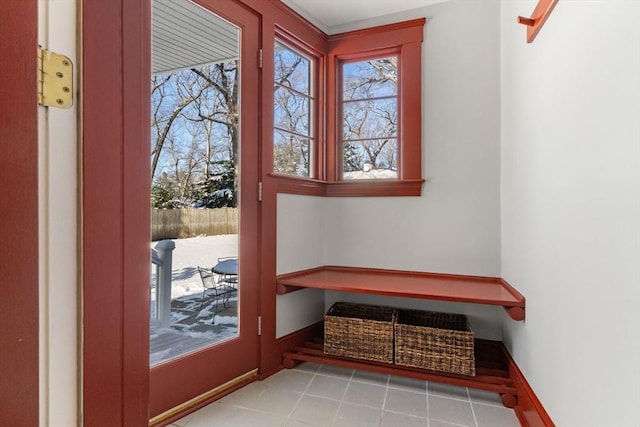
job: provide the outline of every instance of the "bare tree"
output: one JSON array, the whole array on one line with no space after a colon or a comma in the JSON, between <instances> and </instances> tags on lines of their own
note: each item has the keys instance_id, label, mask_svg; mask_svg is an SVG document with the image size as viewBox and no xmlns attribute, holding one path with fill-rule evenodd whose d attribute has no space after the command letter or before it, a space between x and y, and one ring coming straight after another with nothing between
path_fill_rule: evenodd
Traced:
<instances>
[{"instance_id":1,"label":"bare tree","mask_svg":"<svg viewBox=\"0 0 640 427\"><path fill-rule=\"evenodd\" d=\"M171 94L171 85L173 74L165 76L154 76L152 80L152 98L153 102L152 121L152 127L154 130L154 145L152 149L152 156L151 179L155 175L162 149L174 122L185 108L194 101L193 97L175 99L176 94Z\"/></svg>"},{"instance_id":2,"label":"bare tree","mask_svg":"<svg viewBox=\"0 0 640 427\"><path fill-rule=\"evenodd\" d=\"M208 98L209 103L198 97L196 103L196 117L189 117L188 120L200 122L206 127L215 124L222 125L226 130L228 143L227 148L228 157L234 169L234 194L238 194L239 154L239 105L238 100L239 92L238 60L216 64L198 69L192 67L191 71L214 90L212 98ZM207 154L212 154L210 149Z\"/></svg>"},{"instance_id":3,"label":"bare tree","mask_svg":"<svg viewBox=\"0 0 640 427\"><path fill-rule=\"evenodd\" d=\"M203 103L199 96L196 103L198 117L190 117L189 120L205 122L208 121L222 125L226 127L229 143L229 157L236 166L238 162L237 156L238 150L239 119L238 102L239 91L238 78L238 60L229 62L217 64L199 69L192 68L191 71L211 87L215 89L215 97L212 103Z\"/></svg>"},{"instance_id":4,"label":"bare tree","mask_svg":"<svg viewBox=\"0 0 640 427\"><path fill-rule=\"evenodd\" d=\"M284 45L277 42L275 51L274 66L274 78L274 172L302 176L309 176L310 172L311 130L310 116L311 108L310 77L309 73L310 61Z\"/></svg>"},{"instance_id":5,"label":"bare tree","mask_svg":"<svg viewBox=\"0 0 640 427\"><path fill-rule=\"evenodd\" d=\"M343 92L343 137L344 145L343 150L345 171L352 171L362 169L363 164L369 163L373 169L395 169L397 162L397 57L391 57L345 65L345 88Z\"/></svg>"},{"instance_id":6,"label":"bare tree","mask_svg":"<svg viewBox=\"0 0 640 427\"><path fill-rule=\"evenodd\" d=\"M220 173L220 164L232 165L235 177L232 192L237 194L239 115L238 94L238 60L232 60L223 63L206 65L198 68L180 70L163 75L154 76L152 80L152 180L161 171L162 180L154 181L159 193L163 193L163 201L170 192L177 203L196 205L202 196L198 189L199 185L207 181L209 176Z\"/></svg>"}]
</instances>

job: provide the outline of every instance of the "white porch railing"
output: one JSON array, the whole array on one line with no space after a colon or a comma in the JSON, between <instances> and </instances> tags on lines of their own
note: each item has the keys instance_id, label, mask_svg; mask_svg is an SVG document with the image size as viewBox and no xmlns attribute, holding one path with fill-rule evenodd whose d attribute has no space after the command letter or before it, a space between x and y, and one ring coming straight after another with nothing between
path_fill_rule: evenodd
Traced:
<instances>
[{"instance_id":1,"label":"white porch railing","mask_svg":"<svg viewBox=\"0 0 640 427\"><path fill-rule=\"evenodd\" d=\"M155 306L155 315L151 320L152 325L164 328L170 326L171 312L171 292L172 270L172 253L175 248L175 243L171 240L164 240L157 243L155 247L151 250L151 261L155 268L156 285Z\"/></svg>"}]
</instances>

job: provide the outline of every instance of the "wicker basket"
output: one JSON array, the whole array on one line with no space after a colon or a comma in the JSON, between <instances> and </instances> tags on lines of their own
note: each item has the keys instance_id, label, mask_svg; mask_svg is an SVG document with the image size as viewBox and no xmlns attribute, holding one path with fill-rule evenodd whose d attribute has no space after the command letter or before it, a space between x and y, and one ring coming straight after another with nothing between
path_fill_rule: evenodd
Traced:
<instances>
[{"instance_id":1,"label":"wicker basket","mask_svg":"<svg viewBox=\"0 0 640 427\"><path fill-rule=\"evenodd\" d=\"M399 365L422 368L434 371L459 374L471 376L475 376L474 335L466 316L453 314L421 311L415 310L398 310L398 318L395 327L395 363Z\"/></svg>"},{"instance_id":2,"label":"wicker basket","mask_svg":"<svg viewBox=\"0 0 640 427\"><path fill-rule=\"evenodd\" d=\"M336 302L325 315L324 330L324 352L329 355L367 360L380 362L393 363L393 325L397 316L397 310L392 307Z\"/></svg>"}]
</instances>

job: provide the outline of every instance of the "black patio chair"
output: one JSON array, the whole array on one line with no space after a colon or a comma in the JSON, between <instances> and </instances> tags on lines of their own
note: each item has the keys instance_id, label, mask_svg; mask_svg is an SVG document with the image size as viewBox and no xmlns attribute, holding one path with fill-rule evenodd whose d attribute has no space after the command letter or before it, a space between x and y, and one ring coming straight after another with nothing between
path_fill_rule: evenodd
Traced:
<instances>
[{"instance_id":1,"label":"black patio chair","mask_svg":"<svg viewBox=\"0 0 640 427\"><path fill-rule=\"evenodd\" d=\"M198 270L202 281L203 289L202 299L199 311L202 310L206 296L208 295L213 296L215 304L213 314L214 318L218 311L220 301L222 301L224 307L227 307L232 292L236 290L226 282L222 281L217 281L214 273L209 269L198 267Z\"/></svg>"}]
</instances>

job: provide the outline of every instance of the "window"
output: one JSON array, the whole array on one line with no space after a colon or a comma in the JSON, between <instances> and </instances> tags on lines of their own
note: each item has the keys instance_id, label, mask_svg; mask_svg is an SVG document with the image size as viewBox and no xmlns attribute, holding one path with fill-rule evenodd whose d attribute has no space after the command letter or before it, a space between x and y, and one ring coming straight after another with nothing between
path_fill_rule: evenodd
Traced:
<instances>
[{"instance_id":1,"label":"window","mask_svg":"<svg viewBox=\"0 0 640 427\"><path fill-rule=\"evenodd\" d=\"M342 137L340 143L342 150L342 180L361 179L396 179L398 168L397 156L398 152L398 56L394 55L362 61L341 63L341 111Z\"/></svg>"},{"instance_id":2,"label":"window","mask_svg":"<svg viewBox=\"0 0 640 427\"><path fill-rule=\"evenodd\" d=\"M274 100L274 172L278 179L278 192L327 196L420 196L422 189L422 115L421 111L422 85L422 41L425 18L329 36L324 46L314 45L313 51L307 51L303 43L294 43L288 38L278 40L275 45Z\"/></svg>"},{"instance_id":3,"label":"window","mask_svg":"<svg viewBox=\"0 0 640 427\"><path fill-rule=\"evenodd\" d=\"M421 107L422 85L422 41L425 18L330 36L328 50L327 103L328 107L327 158L328 196L399 196L420 195L423 181L421 167L422 152Z\"/></svg>"},{"instance_id":4,"label":"window","mask_svg":"<svg viewBox=\"0 0 640 427\"><path fill-rule=\"evenodd\" d=\"M276 173L304 177L313 177L314 151L313 112L314 98L312 90L312 61L301 53L276 40L274 52L274 159L273 171Z\"/></svg>"}]
</instances>

